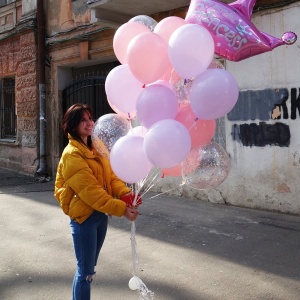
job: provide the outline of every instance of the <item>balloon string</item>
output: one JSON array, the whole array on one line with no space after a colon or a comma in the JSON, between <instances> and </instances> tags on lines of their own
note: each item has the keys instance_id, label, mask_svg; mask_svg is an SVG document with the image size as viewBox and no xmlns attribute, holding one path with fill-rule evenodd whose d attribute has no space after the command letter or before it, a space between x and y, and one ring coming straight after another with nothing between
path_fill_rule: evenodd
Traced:
<instances>
[{"instance_id":1,"label":"balloon string","mask_svg":"<svg viewBox=\"0 0 300 300\"><path fill-rule=\"evenodd\" d=\"M185 182L183 182L177 187L175 187L168 190L160 193L146 199L148 200L158 197L173 190L177 189L177 188L182 186L185 185Z\"/></svg>"},{"instance_id":2,"label":"balloon string","mask_svg":"<svg viewBox=\"0 0 300 300\"><path fill-rule=\"evenodd\" d=\"M135 235L136 233L136 228L135 223L133 220L131 223L131 243L132 261L133 275L136 275L137 271L136 270L138 264L138 260L137 247Z\"/></svg>"},{"instance_id":3,"label":"balloon string","mask_svg":"<svg viewBox=\"0 0 300 300\"><path fill-rule=\"evenodd\" d=\"M147 287L144 283L140 278L136 276L137 272L137 267L139 264L138 253L137 249L136 236L136 226L134 221L132 221L131 224L131 247L132 261L133 277L134 277L138 287L139 297L140 300L153 300L154 296L154 293L150 290ZM138 186L138 184L134 184L132 188L135 193L135 197L132 205L136 205L137 197L142 187L142 185Z\"/></svg>"}]
</instances>

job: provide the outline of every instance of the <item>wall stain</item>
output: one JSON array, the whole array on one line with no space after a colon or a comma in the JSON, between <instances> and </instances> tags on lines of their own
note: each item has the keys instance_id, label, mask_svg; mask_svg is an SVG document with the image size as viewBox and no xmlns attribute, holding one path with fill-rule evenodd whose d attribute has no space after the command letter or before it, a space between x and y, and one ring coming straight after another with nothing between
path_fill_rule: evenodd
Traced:
<instances>
[{"instance_id":1,"label":"wall stain","mask_svg":"<svg viewBox=\"0 0 300 300\"><path fill-rule=\"evenodd\" d=\"M289 147L290 141L291 136L289 126L285 124L279 122L275 124L266 124L265 122L261 122L258 124L254 123L248 124L233 124L232 129L232 134L233 140L243 144L243 146L248 146L253 147L251 146L263 147L269 145L284 147Z\"/></svg>"}]
</instances>

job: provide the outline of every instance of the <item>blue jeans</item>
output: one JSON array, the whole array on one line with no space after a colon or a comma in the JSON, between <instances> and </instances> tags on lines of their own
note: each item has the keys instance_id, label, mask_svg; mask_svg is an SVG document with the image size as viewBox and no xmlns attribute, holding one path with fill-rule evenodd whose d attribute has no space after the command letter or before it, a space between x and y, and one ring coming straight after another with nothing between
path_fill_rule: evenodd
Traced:
<instances>
[{"instance_id":1,"label":"blue jeans","mask_svg":"<svg viewBox=\"0 0 300 300\"><path fill-rule=\"evenodd\" d=\"M100 251L106 236L108 219L107 215L97 211L94 211L90 217L81 224L80 224L73 220L70 220L71 233L72 233L74 249L77 262L77 269L74 277L72 289L73 296L72 297L73 300L90 300L90 294L92 277L95 273L94 268L96 265Z\"/></svg>"}]
</instances>

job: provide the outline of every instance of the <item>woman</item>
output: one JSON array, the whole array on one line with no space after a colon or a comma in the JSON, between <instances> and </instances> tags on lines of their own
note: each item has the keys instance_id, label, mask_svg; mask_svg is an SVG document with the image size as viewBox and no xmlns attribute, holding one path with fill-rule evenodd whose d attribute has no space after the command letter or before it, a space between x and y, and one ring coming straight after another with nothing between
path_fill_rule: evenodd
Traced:
<instances>
[{"instance_id":1,"label":"woman","mask_svg":"<svg viewBox=\"0 0 300 300\"><path fill-rule=\"evenodd\" d=\"M55 196L64 212L70 217L70 224L77 264L77 268L73 282L73 300L90 300L90 286L92 278L95 273L94 268L97 262L98 257L106 235L108 215L119 216L124 216L131 221L136 220L138 213L136 209L132 207L134 196L129 188L112 171L109 161L100 155L93 147L91 137L94 124L92 117L92 111L90 107L84 104L74 104L68 110L64 116L62 126L64 133L70 141L64 150L58 166L55 185ZM139 198L137 204L141 204L141 199Z\"/></svg>"}]
</instances>

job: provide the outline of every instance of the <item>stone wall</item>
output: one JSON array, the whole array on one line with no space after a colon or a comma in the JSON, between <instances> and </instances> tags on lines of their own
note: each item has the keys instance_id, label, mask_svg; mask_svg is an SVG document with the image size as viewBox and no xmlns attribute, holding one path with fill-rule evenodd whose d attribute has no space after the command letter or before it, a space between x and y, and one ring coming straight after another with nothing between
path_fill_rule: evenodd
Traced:
<instances>
[{"instance_id":1,"label":"stone wall","mask_svg":"<svg viewBox=\"0 0 300 300\"><path fill-rule=\"evenodd\" d=\"M0 142L0 166L14 169L25 173L34 174L36 170L38 161L38 125L39 115L37 80L37 52L36 39L33 31L28 31L17 37L1 42L0 47L0 77L3 78L10 76L15 78L15 93L17 121L17 134L15 143L10 143Z\"/></svg>"}]
</instances>

